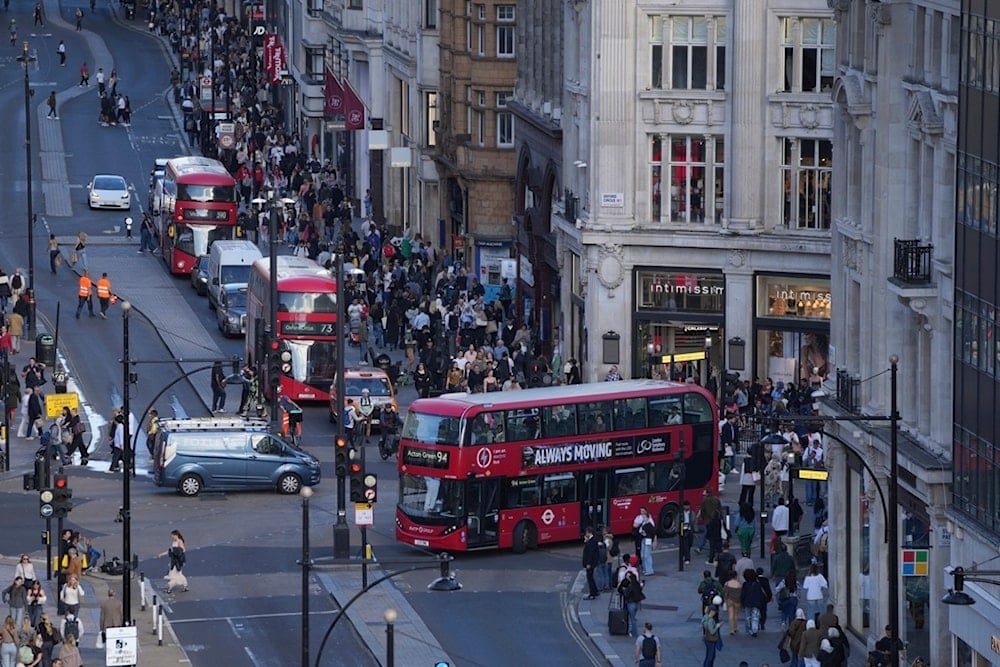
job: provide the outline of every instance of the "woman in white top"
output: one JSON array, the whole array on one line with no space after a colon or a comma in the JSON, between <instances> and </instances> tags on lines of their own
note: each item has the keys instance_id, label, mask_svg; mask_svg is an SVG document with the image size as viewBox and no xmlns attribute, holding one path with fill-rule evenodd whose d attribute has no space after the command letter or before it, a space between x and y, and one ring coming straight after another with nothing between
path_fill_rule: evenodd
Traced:
<instances>
[{"instance_id":1,"label":"woman in white top","mask_svg":"<svg viewBox=\"0 0 1000 667\"><path fill-rule=\"evenodd\" d=\"M818 570L817 565L813 564L803 582L802 587L805 593L807 618L812 619L824 610L826 593L828 588L828 583L824 576Z\"/></svg>"},{"instance_id":2,"label":"woman in white top","mask_svg":"<svg viewBox=\"0 0 1000 667\"><path fill-rule=\"evenodd\" d=\"M66 607L67 611L72 613L78 615L81 602L85 594L75 575L70 575L66 583L63 587L60 593L60 599Z\"/></svg>"},{"instance_id":3,"label":"woman in white top","mask_svg":"<svg viewBox=\"0 0 1000 667\"><path fill-rule=\"evenodd\" d=\"M21 554L19 562L15 569L15 578L19 576L23 578L25 588L30 588L33 582L37 580L37 578L33 564L27 554Z\"/></svg>"}]
</instances>

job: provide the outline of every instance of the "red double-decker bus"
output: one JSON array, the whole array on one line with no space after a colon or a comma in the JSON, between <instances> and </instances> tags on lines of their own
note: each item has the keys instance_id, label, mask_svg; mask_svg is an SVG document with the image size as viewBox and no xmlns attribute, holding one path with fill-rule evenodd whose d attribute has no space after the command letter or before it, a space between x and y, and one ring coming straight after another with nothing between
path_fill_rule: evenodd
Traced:
<instances>
[{"instance_id":1,"label":"red double-decker bus","mask_svg":"<svg viewBox=\"0 0 1000 667\"><path fill-rule=\"evenodd\" d=\"M651 379L563 386L497 393L455 394L414 401L409 410L402 429L399 456L399 500L396 513L396 540L426 548L451 551L487 548L509 548L519 553L542 544L579 539L587 525L604 525L618 535L628 535L641 506L648 508L662 536L676 533L683 492L697 505L706 486L717 490L718 446L717 408L711 393L697 386Z\"/></svg>"},{"instance_id":2,"label":"red double-decker bus","mask_svg":"<svg viewBox=\"0 0 1000 667\"><path fill-rule=\"evenodd\" d=\"M279 345L290 353L291 360L282 367L279 393L297 401L327 401L336 370L336 281L330 272L313 260L292 256L277 256L277 337ZM263 349L262 337L270 316L271 279L268 257L254 261L248 286L247 311L246 359L251 366L262 370L261 386L271 391L266 360L268 351Z\"/></svg>"},{"instance_id":3,"label":"red double-decker bus","mask_svg":"<svg viewBox=\"0 0 1000 667\"><path fill-rule=\"evenodd\" d=\"M219 160L196 156L174 158L167 161L164 170L159 236L162 256L173 274L190 274L197 257L208 254L210 245L216 240L238 238L237 215L238 211L236 181Z\"/></svg>"}]
</instances>

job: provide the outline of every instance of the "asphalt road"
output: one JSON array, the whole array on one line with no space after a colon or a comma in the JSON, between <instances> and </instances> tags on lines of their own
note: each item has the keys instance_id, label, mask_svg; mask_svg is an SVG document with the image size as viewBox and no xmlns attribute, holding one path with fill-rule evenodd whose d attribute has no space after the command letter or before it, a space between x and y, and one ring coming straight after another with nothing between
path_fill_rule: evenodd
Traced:
<instances>
[{"instance_id":1,"label":"asphalt road","mask_svg":"<svg viewBox=\"0 0 1000 667\"><path fill-rule=\"evenodd\" d=\"M140 22L122 24L103 3L95 16L87 14L84 34L50 20L44 29L26 35L39 60L29 70L33 112L51 89L73 96L59 107L60 121L40 119L32 128L36 150L41 129L61 134L66 174L57 185L67 185L72 215L47 215L49 185L37 154L33 164L35 268L38 315L49 331L57 332L59 347L94 411L105 416L123 400L121 311L113 309L108 320L74 317L77 276L64 266L54 275L49 270L45 244L51 232L62 238L84 230L94 239L87 256L92 273L108 272L114 286L131 285L166 273L161 260L151 257L136 258L137 240L130 246L123 238L123 217L142 215L152 160L185 152L166 100L168 64L160 42L150 37ZM192 500L153 486L144 472L147 454L140 448L132 501L133 550L145 575L156 580L167 565L155 555L166 548L170 528L179 528L187 538L190 593L159 594L194 667L231 663L237 655L253 665L285 665L296 655L299 641L301 514L299 500L267 492L205 494ZM457 594L426 593L427 572L406 575L395 580L457 665L495 665L500 654L508 664L531 664L544 654L550 664L589 664L590 658L573 631L578 627L566 614L566 598L579 567L579 547L569 545L518 556L508 553L459 554L455 565L465 589ZM65 524L94 538L107 555L121 555L121 525L113 522L121 500L120 477L107 474L97 463L85 471L71 469L75 508ZM324 406L308 406L305 412L305 447L322 459L324 479L312 501L311 530L314 557L331 556L335 503L332 432ZM13 151L0 164L0 197L7 215L0 217L0 267L27 267L26 179L23 152ZM37 517L37 496L22 491L19 476L0 483L0 499L6 511L0 553L39 552L42 523ZM418 552L394 541L393 508L397 490L394 461L381 462L372 446L368 464L379 476L380 501L369 537L378 558L413 556ZM24 146L23 70L11 50L0 55L0 143L11 148ZM133 111L133 127L101 127L97 121L96 68L120 72L119 92L129 95ZM120 173L135 189L131 213L87 210L85 188L93 173ZM218 332L214 315L184 279L172 278L173 286L190 306L196 320L171 323L175 336L197 329L208 330L223 356L242 355L243 339L224 339ZM158 303L136 303L130 331L131 358L158 362L172 358L156 331L142 316ZM140 381L132 387L132 408L136 418L164 385L182 375L175 365L138 363L133 369ZM346 622L338 625L324 654L332 665L372 665L378 663ZM188 381L179 382L155 404L163 416L202 416L208 412ZM314 652L336 609L315 578L310 582L311 644ZM11 14L27 29L33 2L14 3ZM79 66L85 59L91 69L91 90L78 90ZM55 47L61 38L67 43L67 66L59 67ZM93 461L108 457L107 445L98 441ZM407 386L400 397L404 410L415 394ZM15 440L14 446L33 450L34 444ZM207 373L189 381L208 384ZM227 406L234 407L238 398L232 390ZM34 349L26 340L22 360ZM351 537L356 551L360 542L356 531ZM71 21L71 8L62 19Z\"/></svg>"}]
</instances>

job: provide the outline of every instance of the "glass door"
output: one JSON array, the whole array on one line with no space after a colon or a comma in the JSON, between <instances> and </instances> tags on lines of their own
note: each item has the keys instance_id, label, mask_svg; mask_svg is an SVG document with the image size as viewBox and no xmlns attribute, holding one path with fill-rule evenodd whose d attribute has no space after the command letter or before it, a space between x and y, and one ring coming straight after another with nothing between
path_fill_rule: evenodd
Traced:
<instances>
[{"instance_id":1,"label":"glass door","mask_svg":"<svg viewBox=\"0 0 1000 667\"><path fill-rule=\"evenodd\" d=\"M499 480L483 478L470 481L466 484L467 532L467 543L469 547L475 547L496 545L498 540L499 486Z\"/></svg>"}]
</instances>

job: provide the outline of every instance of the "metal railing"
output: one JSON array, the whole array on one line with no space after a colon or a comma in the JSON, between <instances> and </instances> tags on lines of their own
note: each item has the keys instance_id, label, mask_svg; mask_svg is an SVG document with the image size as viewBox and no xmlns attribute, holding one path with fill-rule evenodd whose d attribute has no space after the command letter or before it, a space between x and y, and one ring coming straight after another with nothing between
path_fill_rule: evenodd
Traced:
<instances>
[{"instance_id":1,"label":"metal railing","mask_svg":"<svg viewBox=\"0 0 1000 667\"><path fill-rule=\"evenodd\" d=\"M859 414L861 401L860 391L861 379L857 377L852 377L846 370L838 369L836 377L836 403L851 414Z\"/></svg>"},{"instance_id":2,"label":"metal railing","mask_svg":"<svg viewBox=\"0 0 1000 667\"><path fill-rule=\"evenodd\" d=\"M927 284L931 282L931 258L933 246L929 244L922 246L919 240L904 240L896 238L894 242L894 259L893 276L895 280L908 284Z\"/></svg>"}]
</instances>

